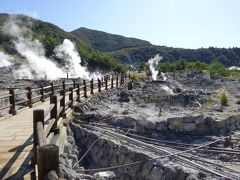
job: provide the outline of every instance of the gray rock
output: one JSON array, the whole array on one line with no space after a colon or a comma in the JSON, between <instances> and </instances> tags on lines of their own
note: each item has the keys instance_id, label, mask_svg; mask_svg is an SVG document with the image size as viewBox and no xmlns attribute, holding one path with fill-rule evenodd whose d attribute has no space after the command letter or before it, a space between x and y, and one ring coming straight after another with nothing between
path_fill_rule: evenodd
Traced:
<instances>
[{"instance_id":1,"label":"gray rock","mask_svg":"<svg viewBox=\"0 0 240 180\"><path fill-rule=\"evenodd\" d=\"M116 117L113 119L112 120L114 124L119 125L125 127L132 127L136 126L136 124L137 120L133 117L129 116L119 116L117 117Z\"/></svg>"},{"instance_id":2,"label":"gray rock","mask_svg":"<svg viewBox=\"0 0 240 180\"><path fill-rule=\"evenodd\" d=\"M73 146L75 143L75 141L73 137L71 136L67 136L67 139L68 143L72 144Z\"/></svg>"},{"instance_id":3,"label":"gray rock","mask_svg":"<svg viewBox=\"0 0 240 180\"><path fill-rule=\"evenodd\" d=\"M71 144L67 142L64 147L64 153L70 154L72 151L72 145Z\"/></svg>"},{"instance_id":4,"label":"gray rock","mask_svg":"<svg viewBox=\"0 0 240 180\"><path fill-rule=\"evenodd\" d=\"M196 124L194 123L182 123L180 127L180 131L183 132L189 132L197 130L196 129Z\"/></svg>"},{"instance_id":5,"label":"gray rock","mask_svg":"<svg viewBox=\"0 0 240 180\"><path fill-rule=\"evenodd\" d=\"M220 104L216 104L212 106L211 109L215 111L222 112L223 112L223 106Z\"/></svg>"},{"instance_id":6,"label":"gray rock","mask_svg":"<svg viewBox=\"0 0 240 180\"><path fill-rule=\"evenodd\" d=\"M90 112L92 113L83 113L85 114L79 113L76 115L75 116L76 119L84 120L88 120L92 118L96 117L96 113Z\"/></svg>"},{"instance_id":7,"label":"gray rock","mask_svg":"<svg viewBox=\"0 0 240 180\"><path fill-rule=\"evenodd\" d=\"M149 176L150 172L151 174L151 168L152 170L153 166L152 162L146 162L143 166L141 172L142 176L145 177Z\"/></svg>"},{"instance_id":8,"label":"gray rock","mask_svg":"<svg viewBox=\"0 0 240 180\"><path fill-rule=\"evenodd\" d=\"M156 122L156 129L160 131L164 132L168 130L167 122L162 122L164 121L160 122Z\"/></svg>"},{"instance_id":9,"label":"gray rock","mask_svg":"<svg viewBox=\"0 0 240 180\"><path fill-rule=\"evenodd\" d=\"M225 154L219 154L219 159L223 161L229 161L230 157L229 155Z\"/></svg>"},{"instance_id":10,"label":"gray rock","mask_svg":"<svg viewBox=\"0 0 240 180\"><path fill-rule=\"evenodd\" d=\"M156 166L152 168L150 173L148 177L145 179L153 180L157 180L161 179L162 175L163 175L163 171L162 168L158 167L157 168Z\"/></svg>"},{"instance_id":11,"label":"gray rock","mask_svg":"<svg viewBox=\"0 0 240 180\"><path fill-rule=\"evenodd\" d=\"M59 164L60 175L63 177L65 178L63 179L72 180L77 178L77 173L73 170L64 166L65 165Z\"/></svg>"},{"instance_id":12,"label":"gray rock","mask_svg":"<svg viewBox=\"0 0 240 180\"><path fill-rule=\"evenodd\" d=\"M123 91L119 94L119 98L118 101L121 102L129 102L130 101L129 94Z\"/></svg>"},{"instance_id":13,"label":"gray rock","mask_svg":"<svg viewBox=\"0 0 240 180\"><path fill-rule=\"evenodd\" d=\"M113 171L102 171L104 172L99 172L94 174L94 177L99 180L111 180L116 179L117 176L116 175Z\"/></svg>"},{"instance_id":14,"label":"gray rock","mask_svg":"<svg viewBox=\"0 0 240 180\"><path fill-rule=\"evenodd\" d=\"M164 165L162 179L167 180L174 180L175 178L176 171L175 170L172 166L168 165Z\"/></svg>"}]
</instances>

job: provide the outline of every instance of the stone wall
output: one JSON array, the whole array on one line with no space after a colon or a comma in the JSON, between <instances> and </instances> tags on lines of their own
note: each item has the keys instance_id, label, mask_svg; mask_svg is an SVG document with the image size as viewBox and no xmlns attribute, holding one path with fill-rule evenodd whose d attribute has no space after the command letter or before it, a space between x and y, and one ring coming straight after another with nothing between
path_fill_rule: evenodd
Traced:
<instances>
[{"instance_id":1,"label":"stone wall","mask_svg":"<svg viewBox=\"0 0 240 180\"><path fill-rule=\"evenodd\" d=\"M140 163L133 165L112 169L115 175L115 179L120 179L125 180L129 179L146 180L159 180L163 179L168 180L178 180L189 179L193 178L198 179L197 176L198 172L194 170L190 169L184 168L176 163L169 161L169 159L161 160L148 161L150 158L157 157L150 153L137 149L132 146L124 145L117 140L110 137L102 136L97 142L91 149L85 159L86 160L82 163L86 165L88 169L90 167L101 168L114 166L140 161ZM76 124L71 123L71 126L77 146L85 152L101 134L93 132L83 128Z\"/></svg>"}]
</instances>

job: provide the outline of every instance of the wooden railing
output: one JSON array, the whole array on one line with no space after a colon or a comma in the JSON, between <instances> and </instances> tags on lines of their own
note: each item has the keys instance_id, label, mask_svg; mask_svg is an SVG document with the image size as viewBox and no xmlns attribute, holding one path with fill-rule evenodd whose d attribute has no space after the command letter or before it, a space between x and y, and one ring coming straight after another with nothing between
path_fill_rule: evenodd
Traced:
<instances>
[{"instance_id":1,"label":"wooden railing","mask_svg":"<svg viewBox=\"0 0 240 180\"><path fill-rule=\"evenodd\" d=\"M34 145L33 150L34 152L33 165L37 164L38 174L38 179L48 179L47 177L52 175L59 176L59 149L57 145L47 143L48 136L53 133L58 131L58 122L60 118L66 118L66 113L67 109L72 108L74 103L75 102L79 102L82 100L97 92L102 92L104 87L105 91L123 85L126 79L126 75L121 75L120 84L119 83L119 77L117 76L110 78L106 78L103 80L98 79L95 83L92 79L88 84L84 79L83 81L83 85L74 82L72 86L67 89L66 86L70 84L63 82L62 84L62 88L59 95L56 95L53 86L49 86L52 88L52 93L50 97L50 102L49 106L47 110L39 109L33 111L33 131ZM44 87L40 89L43 91Z\"/></svg>"},{"instance_id":2,"label":"wooden railing","mask_svg":"<svg viewBox=\"0 0 240 180\"><path fill-rule=\"evenodd\" d=\"M80 101L80 88L82 92L83 91L85 99L87 96L86 91L89 86L91 90L92 88L91 94L93 94L93 86L98 86L99 92L101 92L100 88L99 83L105 83L105 89L108 89L108 84L110 80L108 77L106 82L106 78L102 78L102 79L94 83L92 79L90 82L86 82L84 79L82 83L75 81L77 80L72 80L72 82L67 83L63 82L59 84L50 83L49 85L44 87L42 86L36 88L28 87L24 90L17 90L13 88L10 88L9 91L4 93L0 94L0 99L4 99L8 98L8 103L4 103L1 105L0 103L0 111L5 110L9 110L9 114L15 115L17 114L17 110L23 108L23 107L27 107L31 108L35 102L43 102L52 95L62 93L62 95L71 95L70 91L77 92L77 96L78 95L76 100ZM114 76L117 86L119 85L119 78L118 76ZM122 75L121 75L121 79L127 77ZM122 80L120 80L120 85L122 85Z\"/></svg>"}]
</instances>

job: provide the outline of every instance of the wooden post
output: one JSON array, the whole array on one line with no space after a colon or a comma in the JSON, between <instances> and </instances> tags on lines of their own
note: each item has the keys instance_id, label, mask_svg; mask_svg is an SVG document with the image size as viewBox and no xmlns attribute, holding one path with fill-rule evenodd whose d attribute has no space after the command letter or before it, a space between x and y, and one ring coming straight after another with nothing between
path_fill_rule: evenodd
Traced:
<instances>
[{"instance_id":1,"label":"wooden post","mask_svg":"<svg viewBox=\"0 0 240 180\"><path fill-rule=\"evenodd\" d=\"M108 80L109 79L105 78L105 90L108 90Z\"/></svg>"},{"instance_id":2,"label":"wooden post","mask_svg":"<svg viewBox=\"0 0 240 180\"><path fill-rule=\"evenodd\" d=\"M84 88L83 86L84 92L84 97L87 98L87 88L86 81L84 79L83 82Z\"/></svg>"},{"instance_id":3,"label":"wooden post","mask_svg":"<svg viewBox=\"0 0 240 180\"><path fill-rule=\"evenodd\" d=\"M57 129L57 119L58 121L57 112L57 97L58 96L54 95L50 97L50 104L54 104L54 106L50 113L50 119L56 118L55 119L55 121L51 129L51 133L54 129Z\"/></svg>"},{"instance_id":4,"label":"wooden post","mask_svg":"<svg viewBox=\"0 0 240 180\"><path fill-rule=\"evenodd\" d=\"M65 90L61 90L60 93L61 97L62 95L63 97L60 101L60 106L63 107L61 114L62 116L65 112Z\"/></svg>"},{"instance_id":5,"label":"wooden post","mask_svg":"<svg viewBox=\"0 0 240 180\"><path fill-rule=\"evenodd\" d=\"M28 104L29 108L32 108L32 91L31 87L27 87L28 93L27 92Z\"/></svg>"},{"instance_id":6,"label":"wooden post","mask_svg":"<svg viewBox=\"0 0 240 180\"><path fill-rule=\"evenodd\" d=\"M9 112L9 114L16 115L16 111L15 98L15 93L14 89L10 88L12 89L9 89L9 93L11 96L9 98L9 102L11 105Z\"/></svg>"},{"instance_id":7,"label":"wooden post","mask_svg":"<svg viewBox=\"0 0 240 180\"><path fill-rule=\"evenodd\" d=\"M45 145L38 148L37 158L38 166L38 178L39 180L43 180L46 179L47 174L51 171L54 170L58 176L59 178L59 150L58 146L57 146L53 144L47 144L49 145Z\"/></svg>"},{"instance_id":8,"label":"wooden post","mask_svg":"<svg viewBox=\"0 0 240 180\"><path fill-rule=\"evenodd\" d=\"M111 89L113 89L113 75L111 78Z\"/></svg>"},{"instance_id":9,"label":"wooden post","mask_svg":"<svg viewBox=\"0 0 240 180\"><path fill-rule=\"evenodd\" d=\"M116 77L116 85L118 88L118 74Z\"/></svg>"},{"instance_id":10,"label":"wooden post","mask_svg":"<svg viewBox=\"0 0 240 180\"><path fill-rule=\"evenodd\" d=\"M42 85L41 88L40 92L41 96L41 101L44 102L45 101L44 96L44 89Z\"/></svg>"},{"instance_id":11,"label":"wooden post","mask_svg":"<svg viewBox=\"0 0 240 180\"><path fill-rule=\"evenodd\" d=\"M65 85L65 81L62 81L62 88L65 92L66 86Z\"/></svg>"},{"instance_id":12,"label":"wooden post","mask_svg":"<svg viewBox=\"0 0 240 180\"><path fill-rule=\"evenodd\" d=\"M69 98L70 103L69 103L68 107L71 108L72 108L73 104L73 88L71 87L70 86L69 91L70 91Z\"/></svg>"},{"instance_id":13,"label":"wooden post","mask_svg":"<svg viewBox=\"0 0 240 180\"><path fill-rule=\"evenodd\" d=\"M80 86L78 82L77 87L77 92L76 90L77 97L77 101L80 102L81 101L80 94Z\"/></svg>"},{"instance_id":14,"label":"wooden post","mask_svg":"<svg viewBox=\"0 0 240 180\"><path fill-rule=\"evenodd\" d=\"M127 78L127 74L125 72L124 77L125 75L125 81Z\"/></svg>"},{"instance_id":15,"label":"wooden post","mask_svg":"<svg viewBox=\"0 0 240 180\"><path fill-rule=\"evenodd\" d=\"M102 83L100 79L98 77L98 92L101 92L101 85Z\"/></svg>"},{"instance_id":16,"label":"wooden post","mask_svg":"<svg viewBox=\"0 0 240 180\"><path fill-rule=\"evenodd\" d=\"M54 86L53 81L51 84L50 82L51 88L52 95L54 95Z\"/></svg>"},{"instance_id":17,"label":"wooden post","mask_svg":"<svg viewBox=\"0 0 240 180\"><path fill-rule=\"evenodd\" d=\"M91 95L92 94L94 94L94 89L93 78L90 82Z\"/></svg>"},{"instance_id":18,"label":"wooden post","mask_svg":"<svg viewBox=\"0 0 240 180\"><path fill-rule=\"evenodd\" d=\"M38 110L34 110L33 113L33 151L34 155L32 159L31 164L34 165L36 164L37 154L38 139L37 136L37 122L39 122L39 121L43 123L43 127L44 125L44 110L42 109L36 109Z\"/></svg>"},{"instance_id":19,"label":"wooden post","mask_svg":"<svg viewBox=\"0 0 240 180\"><path fill-rule=\"evenodd\" d=\"M122 86L124 82L124 77L122 73L121 75L120 86Z\"/></svg>"},{"instance_id":20,"label":"wooden post","mask_svg":"<svg viewBox=\"0 0 240 180\"><path fill-rule=\"evenodd\" d=\"M76 83L74 79L73 81L73 87L75 90L76 87Z\"/></svg>"}]
</instances>

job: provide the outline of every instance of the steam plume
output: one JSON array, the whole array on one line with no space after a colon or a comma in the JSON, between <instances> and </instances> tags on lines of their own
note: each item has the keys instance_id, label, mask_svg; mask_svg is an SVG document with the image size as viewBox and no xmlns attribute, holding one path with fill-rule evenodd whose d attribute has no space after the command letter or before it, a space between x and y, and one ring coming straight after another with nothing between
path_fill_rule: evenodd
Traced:
<instances>
[{"instance_id":1,"label":"steam plume","mask_svg":"<svg viewBox=\"0 0 240 180\"><path fill-rule=\"evenodd\" d=\"M155 69L158 64L162 59L162 57L158 54L156 55L155 56L155 57L148 60L148 64L151 65L149 67L152 74L152 79L155 80L157 79L158 71Z\"/></svg>"},{"instance_id":2,"label":"steam plume","mask_svg":"<svg viewBox=\"0 0 240 180\"><path fill-rule=\"evenodd\" d=\"M57 46L54 50L55 53L57 57L65 60L66 64L65 68L66 68L69 73L70 71L70 75L72 78L76 78L78 77L86 79L94 79L99 78L101 77L100 73L96 73L90 74L86 67L82 66L81 65L81 58L76 50L74 43L67 39L65 39L61 45Z\"/></svg>"},{"instance_id":3,"label":"steam plume","mask_svg":"<svg viewBox=\"0 0 240 180\"><path fill-rule=\"evenodd\" d=\"M4 67L9 66L13 63L9 62L12 60L12 57L8 55L3 52L0 51L0 67Z\"/></svg>"},{"instance_id":4,"label":"steam plume","mask_svg":"<svg viewBox=\"0 0 240 180\"><path fill-rule=\"evenodd\" d=\"M55 63L45 57L45 51L43 47L42 43L35 39L34 41L32 38L31 31L25 27L23 26L20 27L22 24L21 20L15 15L11 15L7 21L5 23L3 27L3 31L8 35L13 38L14 45L17 50L22 56L26 58L27 62L28 62L25 68L21 70L20 68L18 71L19 72L14 74L20 78L21 78L23 73L26 77L30 79L34 76L41 79L43 78L47 78L51 80L56 79L61 77L65 77L65 73L59 68L57 67ZM27 23L27 25L31 25L30 19L29 22L25 22L23 23ZM27 74L26 71L30 69L34 72L29 71Z\"/></svg>"},{"instance_id":5,"label":"steam plume","mask_svg":"<svg viewBox=\"0 0 240 180\"><path fill-rule=\"evenodd\" d=\"M166 73L161 72L161 75L163 79L163 81L166 81L167 79L166 75L164 74Z\"/></svg>"},{"instance_id":6,"label":"steam plume","mask_svg":"<svg viewBox=\"0 0 240 180\"><path fill-rule=\"evenodd\" d=\"M164 85L160 88L167 92L171 95L174 95L174 93L172 89L165 85Z\"/></svg>"}]
</instances>

